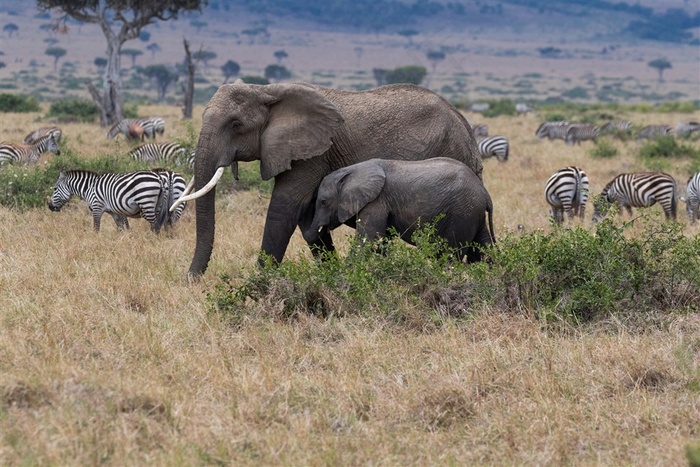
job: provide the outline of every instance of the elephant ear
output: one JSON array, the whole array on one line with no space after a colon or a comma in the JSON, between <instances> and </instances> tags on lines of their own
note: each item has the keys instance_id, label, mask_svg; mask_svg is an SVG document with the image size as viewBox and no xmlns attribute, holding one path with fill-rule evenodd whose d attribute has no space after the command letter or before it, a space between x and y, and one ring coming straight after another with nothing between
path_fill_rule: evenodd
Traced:
<instances>
[{"instance_id":1,"label":"elephant ear","mask_svg":"<svg viewBox=\"0 0 700 467\"><path fill-rule=\"evenodd\" d=\"M331 139L337 129L343 122L343 117L337 107L314 87L298 84L279 84L266 86L266 92L276 98L269 105L269 118L261 136L261 177L267 180L291 168L292 161L309 159L325 153L332 145Z\"/></svg>"},{"instance_id":2,"label":"elephant ear","mask_svg":"<svg viewBox=\"0 0 700 467\"><path fill-rule=\"evenodd\" d=\"M378 164L371 160L351 166L343 170L340 176L338 187L339 192L338 201L338 219L342 224L359 213L366 205L377 198L382 190L386 180L386 176L382 167Z\"/></svg>"}]
</instances>

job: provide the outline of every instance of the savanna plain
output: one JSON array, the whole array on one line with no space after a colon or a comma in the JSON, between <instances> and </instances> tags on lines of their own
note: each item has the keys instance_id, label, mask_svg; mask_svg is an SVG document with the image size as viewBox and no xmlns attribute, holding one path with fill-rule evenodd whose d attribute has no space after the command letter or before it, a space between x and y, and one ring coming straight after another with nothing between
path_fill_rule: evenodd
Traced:
<instances>
[{"instance_id":1,"label":"savanna plain","mask_svg":"<svg viewBox=\"0 0 700 467\"><path fill-rule=\"evenodd\" d=\"M20 210L0 206L0 465L11 465L678 465L687 464L686 447L697 445L700 435L700 316L695 311L670 310L643 328L612 317L581 325L543 322L535 309L503 310L490 303L474 303L463 317L446 317L430 327L402 326L370 314L298 314L282 319L275 313L248 314L237 321L218 311L211 297L223 274L240 283L255 270L270 193L262 188L247 189L229 179L230 186L218 193L215 249L209 269L199 283L186 283L185 276L194 247L195 222L192 204L172 231L154 235L144 220L131 220L131 230L120 232L106 215L99 233L94 232L86 204L76 198L58 214L43 208ZM489 118L467 113L470 122L488 124L490 133L508 136L512 150L508 161L484 160L484 181L494 201L494 223L498 239L524 232L553 230L542 192L547 178L557 169L574 164L586 169L595 194L618 173L647 170L635 140L606 139L619 153L611 158L592 157L593 143L566 147L562 141L538 140L533 133L544 116L540 113ZM127 157L128 143L109 141L97 124L63 124L63 149L82 158ZM42 113L0 114L1 139L19 142L30 129L45 125ZM176 106L140 106L140 115L162 115L167 121L165 139L187 138L188 131ZM700 119L698 113L619 113L639 126ZM677 160L664 166L684 192L690 161ZM311 257L297 231L288 249L285 262ZM690 226L681 203L678 218L684 236L698 236L700 225ZM396 305L396 313L418 313L409 297ZM565 225L593 230L590 203L586 218ZM339 248L346 255L352 231L341 228ZM661 225L660 207L645 211ZM255 178L256 165L242 165L243 173ZM202 106L195 109L194 130L201 125ZM46 154L32 170L42 170L50 156ZM283 299L258 306L283 308ZM684 143L700 149L698 139Z\"/></svg>"}]
</instances>

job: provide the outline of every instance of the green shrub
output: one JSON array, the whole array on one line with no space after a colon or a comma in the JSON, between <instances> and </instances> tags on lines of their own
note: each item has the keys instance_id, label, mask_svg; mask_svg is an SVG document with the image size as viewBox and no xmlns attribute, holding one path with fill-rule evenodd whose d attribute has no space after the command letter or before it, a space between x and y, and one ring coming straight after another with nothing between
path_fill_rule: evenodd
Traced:
<instances>
[{"instance_id":1,"label":"green shrub","mask_svg":"<svg viewBox=\"0 0 700 467\"><path fill-rule=\"evenodd\" d=\"M99 111L92 101L86 99L74 97L70 97L59 100L51 104L47 117L55 118L59 121L64 122L73 122L75 121L87 123L95 121Z\"/></svg>"},{"instance_id":2,"label":"green shrub","mask_svg":"<svg viewBox=\"0 0 700 467\"><path fill-rule=\"evenodd\" d=\"M28 96L5 93L0 93L0 112L22 112L20 113L40 111L40 108L35 96Z\"/></svg>"},{"instance_id":3,"label":"green shrub","mask_svg":"<svg viewBox=\"0 0 700 467\"><path fill-rule=\"evenodd\" d=\"M592 157L597 158L610 158L614 157L618 155L618 151L616 147L609 142L604 140L600 140L595 147L590 150L589 153Z\"/></svg>"},{"instance_id":4,"label":"green shrub","mask_svg":"<svg viewBox=\"0 0 700 467\"><path fill-rule=\"evenodd\" d=\"M691 157L700 157L700 151L687 144L679 143L673 136L664 136L644 144L639 152L640 157L645 158L668 158Z\"/></svg>"},{"instance_id":5,"label":"green shrub","mask_svg":"<svg viewBox=\"0 0 700 467\"><path fill-rule=\"evenodd\" d=\"M488 100L489 108L481 113L486 117L495 117L501 115L516 115L515 104L512 100L508 99L501 99L497 100Z\"/></svg>"}]
</instances>

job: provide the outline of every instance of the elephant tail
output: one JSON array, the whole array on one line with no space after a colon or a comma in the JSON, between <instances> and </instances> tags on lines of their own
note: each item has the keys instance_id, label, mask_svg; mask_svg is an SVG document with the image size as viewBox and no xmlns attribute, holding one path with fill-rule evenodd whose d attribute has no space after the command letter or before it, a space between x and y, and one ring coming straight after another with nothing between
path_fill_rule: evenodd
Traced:
<instances>
[{"instance_id":1,"label":"elephant tail","mask_svg":"<svg viewBox=\"0 0 700 467\"><path fill-rule=\"evenodd\" d=\"M486 213L487 211L488 223L488 227L490 239L492 244L496 244L496 239L493 224L493 204L490 196L488 196L488 203Z\"/></svg>"}]
</instances>

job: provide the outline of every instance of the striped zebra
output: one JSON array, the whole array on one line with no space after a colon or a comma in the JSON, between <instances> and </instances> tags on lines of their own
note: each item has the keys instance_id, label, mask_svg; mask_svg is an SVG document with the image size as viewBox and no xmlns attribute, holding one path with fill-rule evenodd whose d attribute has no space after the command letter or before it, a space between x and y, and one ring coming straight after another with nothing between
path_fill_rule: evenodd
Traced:
<instances>
[{"instance_id":1,"label":"striped zebra","mask_svg":"<svg viewBox=\"0 0 700 467\"><path fill-rule=\"evenodd\" d=\"M469 111L476 112L483 112L490 109L490 104L486 103L474 103L476 104L471 104L468 108Z\"/></svg>"},{"instance_id":2,"label":"striped zebra","mask_svg":"<svg viewBox=\"0 0 700 467\"><path fill-rule=\"evenodd\" d=\"M509 152L509 141L503 136L494 135L494 136L485 137L478 139L478 149L482 159L496 156L499 162L504 162L508 160Z\"/></svg>"},{"instance_id":3,"label":"striped zebra","mask_svg":"<svg viewBox=\"0 0 700 467\"><path fill-rule=\"evenodd\" d=\"M658 202L663 208L666 219L676 219L676 211L677 203L675 179L670 175L659 172L646 172L642 173L627 173L619 175L607 184L594 204L594 223L604 219L605 215L599 208L614 202L621 210L623 206L631 217L633 207L649 207Z\"/></svg>"},{"instance_id":4,"label":"striped zebra","mask_svg":"<svg viewBox=\"0 0 700 467\"><path fill-rule=\"evenodd\" d=\"M53 134L51 133L39 139L35 144L24 145L6 142L0 143L0 166L6 163L12 164L19 163L33 164L37 162L42 154L46 152L51 152L56 155L60 155L60 150Z\"/></svg>"},{"instance_id":5,"label":"striped zebra","mask_svg":"<svg viewBox=\"0 0 700 467\"><path fill-rule=\"evenodd\" d=\"M163 142L161 143L145 143L138 146L129 153L134 160L145 162L152 164L170 163L174 163L178 165L186 165L194 162L194 151L187 148L176 142Z\"/></svg>"},{"instance_id":6,"label":"striped zebra","mask_svg":"<svg viewBox=\"0 0 700 467\"><path fill-rule=\"evenodd\" d=\"M700 123L693 121L688 122L679 122L676 126L675 131L677 136L684 138L689 138L692 134L692 133L696 131L700 131Z\"/></svg>"},{"instance_id":7,"label":"striped zebra","mask_svg":"<svg viewBox=\"0 0 700 467\"><path fill-rule=\"evenodd\" d=\"M613 120L604 124L600 129L600 135L621 134L627 134L631 133L633 126L631 122L627 120Z\"/></svg>"},{"instance_id":8,"label":"striped zebra","mask_svg":"<svg viewBox=\"0 0 700 467\"><path fill-rule=\"evenodd\" d=\"M569 124L569 121L553 121L549 122L544 122L539 125L535 133L538 138L542 139L546 137L550 140L555 139L559 139L566 140L566 136Z\"/></svg>"},{"instance_id":9,"label":"striped zebra","mask_svg":"<svg viewBox=\"0 0 700 467\"><path fill-rule=\"evenodd\" d=\"M669 125L662 124L664 125L648 125L641 129L637 136L637 140L644 139L654 139L665 136L673 136L673 128Z\"/></svg>"},{"instance_id":10,"label":"striped zebra","mask_svg":"<svg viewBox=\"0 0 700 467\"><path fill-rule=\"evenodd\" d=\"M564 220L565 211L571 221L576 214L582 219L584 218L585 208L589 194L589 182L586 173L580 168L574 166L570 166L559 170L551 175L547 181L545 186L544 195L546 200L551 207L550 213L556 224L562 224Z\"/></svg>"},{"instance_id":11,"label":"striped zebra","mask_svg":"<svg viewBox=\"0 0 700 467\"><path fill-rule=\"evenodd\" d=\"M60 142L62 135L62 130L57 127L54 126L50 127L43 127L36 130L30 133L24 138L23 143L26 144L34 144L40 139L45 136L49 134L53 134L54 138L57 143L61 143Z\"/></svg>"},{"instance_id":12,"label":"striped zebra","mask_svg":"<svg viewBox=\"0 0 700 467\"><path fill-rule=\"evenodd\" d=\"M157 233L168 221L169 212L167 203L171 196L168 178L155 171L140 171L120 174L114 173L99 174L83 170L62 171L54 187L54 192L49 202L48 208L55 212L59 211L74 194L86 201L92 214L95 232L100 230L101 217L105 212L111 215L119 230L129 227L128 217L144 217L151 225L151 230Z\"/></svg>"},{"instance_id":13,"label":"striped zebra","mask_svg":"<svg viewBox=\"0 0 700 467\"><path fill-rule=\"evenodd\" d=\"M475 138L484 137L488 136L488 126L485 124L476 124L472 126L472 130Z\"/></svg>"},{"instance_id":14,"label":"striped zebra","mask_svg":"<svg viewBox=\"0 0 700 467\"><path fill-rule=\"evenodd\" d=\"M183 176L180 174L167 169L159 168L154 168L153 171L159 175L169 189L168 198L166 206L168 208L184 194L187 185ZM165 225L166 229L172 226L181 216L188 202L183 202L176 207L168 216Z\"/></svg>"},{"instance_id":15,"label":"striped zebra","mask_svg":"<svg viewBox=\"0 0 700 467\"><path fill-rule=\"evenodd\" d=\"M164 133L165 123L161 117L147 117L149 118L131 119L122 119L111 127L107 134L108 139L114 139L118 134L122 134L128 138L129 136L129 126L135 124L141 128L145 137L151 139L155 139L157 134L161 135Z\"/></svg>"},{"instance_id":16,"label":"striped zebra","mask_svg":"<svg viewBox=\"0 0 700 467\"><path fill-rule=\"evenodd\" d=\"M581 141L590 140L595 142L601 130L596 125L589 123L573 123L567 128L565 144L570 145L576 144L580 145Z\"/></svg>"},{"instance_id":17,"label":"striped zebra","mask_svg":"<svg viewBox=\"0 0 700 467\"><path fill-rule=\"evenodd\" d=\"M689 218L690 223L695 224L696 219L700 219L700 172L697 172L688 179L686 190L686 197L681 197L681 201L686 202L686 208Z\"/></svg>"}]
</instances>

